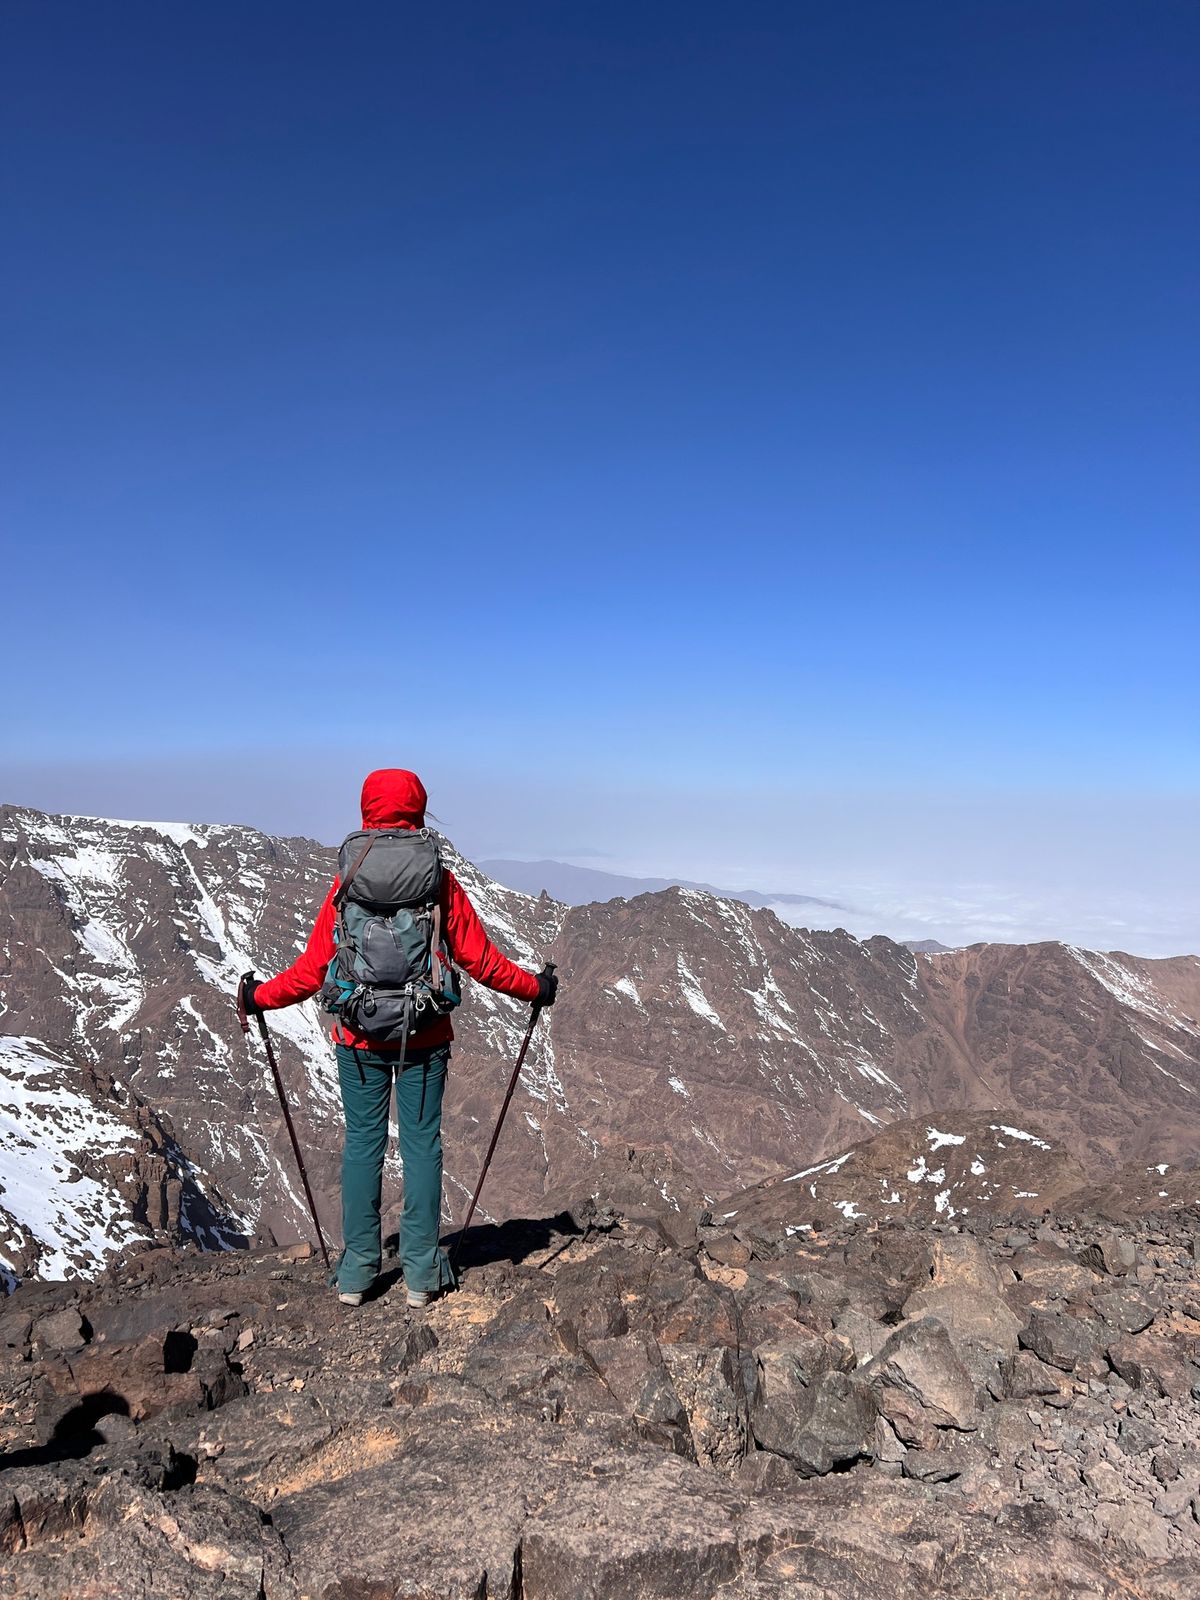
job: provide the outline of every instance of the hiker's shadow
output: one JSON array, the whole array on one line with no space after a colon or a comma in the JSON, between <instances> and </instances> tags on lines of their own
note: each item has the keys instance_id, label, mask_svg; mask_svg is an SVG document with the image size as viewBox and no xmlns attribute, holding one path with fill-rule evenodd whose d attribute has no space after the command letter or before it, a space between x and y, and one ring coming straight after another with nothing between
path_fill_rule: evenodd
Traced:
<instances>
[{"instance_id":1,"label":"hiker's shadow","mask_svg":"<svg viewBox=\"0 0 1200 1600\"><path fill-rule=\"evenodd\" d=\"M458 1250L457 1266L460 1270L504 1262L516 1265L539 1253L550 1252L552 1260L556 1245L564 1250L573 1238L582 1237L585 1231L567 1211L551 1217L532 1219L514 1219L500 1223L475 1224L463 1235L459 1229L444 1236L440 1242L447 1254L452 1255ZM387 1268L377 1281L377 1292L383 1293L402 1275L398 1264L393 1268ZM398 1254L399 1234L393 1232L385 1241L385 1252L392 1257Z\"/></svg>"}]
</instances>

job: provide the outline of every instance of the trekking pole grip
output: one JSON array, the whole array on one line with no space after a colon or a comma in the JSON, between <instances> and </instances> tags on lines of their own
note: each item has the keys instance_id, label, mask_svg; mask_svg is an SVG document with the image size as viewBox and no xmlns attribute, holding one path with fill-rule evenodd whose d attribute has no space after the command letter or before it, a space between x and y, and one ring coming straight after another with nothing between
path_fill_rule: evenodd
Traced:
<instances>
[{"instance_id":1,"label":"trekking pole grip","mask_svg":"<svg viewBox=\"0 0 1200 1600\"><path fill-rule=\"evenodd\" d=\"M540 976L551 977L554 973L556 969L556 963L547 960L541 970ZM534 1014L538 1016L543 1008L543 1003L539 1000L534 1003Z\"/></svg>"}]
</instances>

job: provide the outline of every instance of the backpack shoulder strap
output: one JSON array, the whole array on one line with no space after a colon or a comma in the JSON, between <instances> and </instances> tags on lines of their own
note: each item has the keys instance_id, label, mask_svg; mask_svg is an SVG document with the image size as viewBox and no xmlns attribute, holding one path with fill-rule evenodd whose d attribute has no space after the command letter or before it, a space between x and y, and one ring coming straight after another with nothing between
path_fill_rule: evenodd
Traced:
<instances>
[{"instance_id":1,"label":"backpack shoulder strap","mask_svg":"<svg viewBox=\"0 0 1200 1600\"><path fill-rule=\"evenodd\" d=\"M440 989L443 981L440 948L442 940L442 918L440 900L433 904L431 915L430 958L431 975L434 990Z\"/></svg>"},{"instance_id":2,"label":"backpack shoulder strap","mask_svg":"<svg viewBox=\"0 0 1200 1600\"><path fill-rule=\"evenodd\" d=\"M352 882L375 842L371 836L353 861L334 898L334 909L340 910L346 898Z\"/></svg>"}]
</instances>

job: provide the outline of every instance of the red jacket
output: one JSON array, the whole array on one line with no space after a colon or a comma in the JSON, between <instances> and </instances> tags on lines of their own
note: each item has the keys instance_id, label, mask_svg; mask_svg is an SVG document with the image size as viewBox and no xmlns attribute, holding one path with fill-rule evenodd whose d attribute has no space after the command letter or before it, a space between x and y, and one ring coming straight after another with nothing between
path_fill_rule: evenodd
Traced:
<instances>
[{"instance_id":1,"label":"red jacket","mask_svg":"<svg viewBox=\"0 0 1200 1600\"><path fill-rule=\"evenodd\" d=\"M515 965L494 946L464 890L449 870L443 871L441 901L443 935L452 960L474 979L497 991L531 1002L538 996L537 976ZM336 877L322 904L303 953L287 970L258 986L254 1000L264 1011L281 1008L311 998L320 989L335 952L333 899L341 881ZM364 828L418 828L424 825L427 792L417 775L401 769L384 769L369 773L362 788L362 820ZM410 1037L410 1050L449 1042L454 1034L448 1016ZM336 1037L355 1048L399 1051L399 1044L374 1043L339 1024Z\"/></svg>"}]
</instances>

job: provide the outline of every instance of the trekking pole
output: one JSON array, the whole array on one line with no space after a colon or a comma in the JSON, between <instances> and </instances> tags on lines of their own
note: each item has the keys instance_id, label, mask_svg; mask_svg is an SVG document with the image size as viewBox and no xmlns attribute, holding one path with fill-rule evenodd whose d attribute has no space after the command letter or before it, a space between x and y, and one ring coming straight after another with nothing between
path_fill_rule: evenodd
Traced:
<instances>
[{"instance_id":1,"label":"trekking pole","mask_svg":"<svg viewBox=\"0 0 1200 1600\"><path fill-rule=\"evenodd\" d=\"M483 1164L482 1169L450 1259L451 1272L455 1273L458 1257L477 1204L520 1073L537 1023L543 1007L539 1000L533 1006L528 1027L515 1064ZM542 970L542 975L549 977L555 970L555 963L547 962Z\"/></svg>"},{"instance_id":2,"label":"trekking pole","mask_svg":"<svg viewBox=\"0 0 1200 1600\"><path fill-rule=\"evenodd\" d=\"M330 1260L312 1194L305 1165L291 1116L284 1088L264 1016L261 1011L256 1013L260 1034L265 1046L268 1060L309 1209L311 1215L326 1268L330 1268ZM239 985L237 1004L238 1017L243 1033L249 1035L249 1022L242 996L242 989Z\"/></svg>"}]
</instances>

